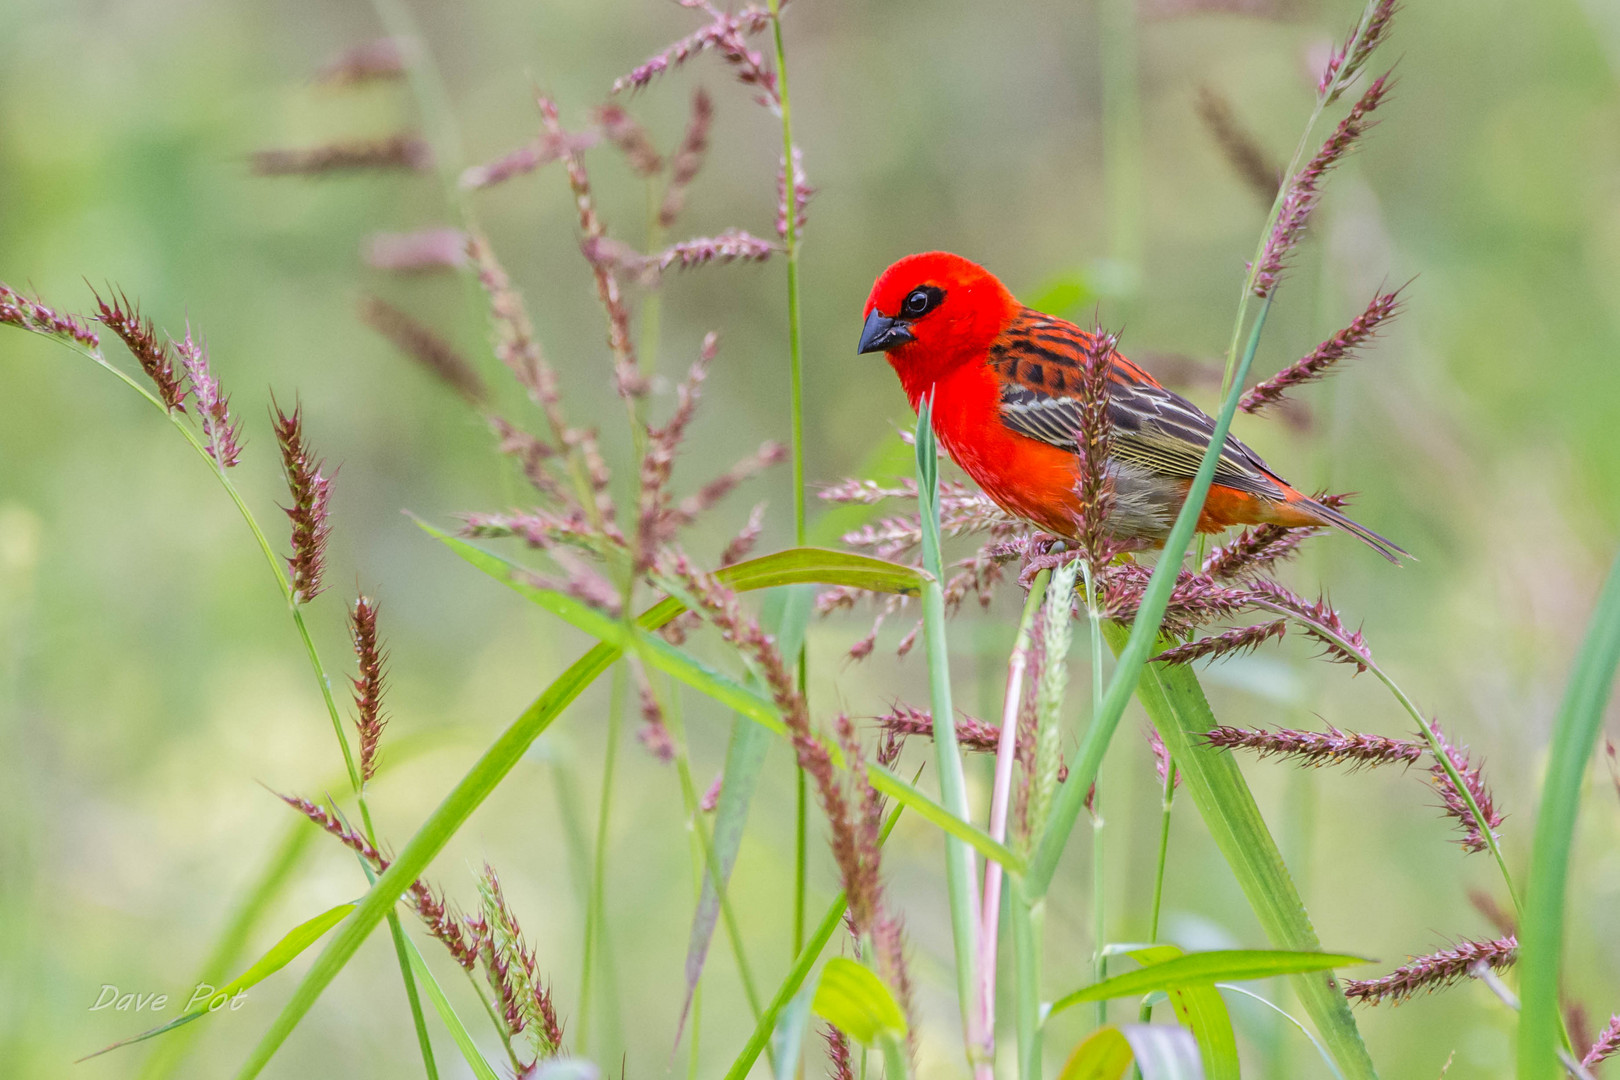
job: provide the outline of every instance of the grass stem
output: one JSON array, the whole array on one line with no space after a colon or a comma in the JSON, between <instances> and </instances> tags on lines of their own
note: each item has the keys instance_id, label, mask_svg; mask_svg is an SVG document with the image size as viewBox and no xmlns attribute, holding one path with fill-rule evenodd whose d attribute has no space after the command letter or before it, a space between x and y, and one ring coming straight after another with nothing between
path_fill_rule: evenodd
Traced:
<instances>
[{"instance_id":1,"label":"grass stem","mask_svg":"<svg viewBox=\"0 0 1620 1080\"><path fill-rule=\"evenodd\" d=\"M1016 752L1018 721L1033 625L1044 599L1052 572L1048 569L1039 572L1033 581L1022 612L1008 664L1008 675L996 758L989 832L997 842L1005 842L1011 787L1011 778ZM995 1005L1000 904L1003 869L996 860L987 860L984 877L980 939L978 1006L982 1028L989 1041L986 1051L987 1064L994 1058Z\"/></svg>"}]
</instances>

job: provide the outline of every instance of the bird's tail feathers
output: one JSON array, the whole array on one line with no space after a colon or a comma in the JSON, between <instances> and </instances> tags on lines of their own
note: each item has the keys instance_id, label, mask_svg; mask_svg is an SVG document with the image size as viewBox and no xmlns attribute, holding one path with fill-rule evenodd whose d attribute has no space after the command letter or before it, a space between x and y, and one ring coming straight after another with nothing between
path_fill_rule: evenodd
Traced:
<instances>
[{"instance_id":1,"label":"bird's tail feathers","mask_svg":"<svg viewBox=\"0 0 1620 1080\"><path fill-rule=\"evenodd\" d=\"M1363 541L1396 566L1403 565L1403 559L1417 561L1413 555L1387 539L1353 520L1339 511L1307 497L1302 500L1309 506L1309 512L1323 524L1341 529Z\"/></svg>"}]
</instances>

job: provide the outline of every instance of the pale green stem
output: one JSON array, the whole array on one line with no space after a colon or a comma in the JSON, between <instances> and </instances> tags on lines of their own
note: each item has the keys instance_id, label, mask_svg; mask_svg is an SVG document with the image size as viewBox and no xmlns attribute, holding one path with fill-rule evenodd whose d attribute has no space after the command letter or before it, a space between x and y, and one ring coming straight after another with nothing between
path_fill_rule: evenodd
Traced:
<instances>
[{"instance_id":1,"label":"pale green stem","mask_svg":"<svg viewBox=\"0 0 1620 1080\"><path fill-rule=\"evenodd\" d=\"M806 544L807 522L802 407L802 345L799 278L799 251L790 96L786 55L780 16L780 0L768 0L772 20L787 196L786 228L784 240L787 275L792 483L794 496L795 544L802 547ZM796 783L795 851L795 874L792 937L794 953L798 953L803 947L807 881L808 795L807 778L799 768ZM807 693L807 663L802 651L799 660L800 693Z\"/></svg>"},{"instance_id":2,"label":"pale green stem","mask_svg":"<svg viewBox=\"0 0 1620 1080\"><path fill-rule=\"evenodd\" d=\"M606 933L605 900L606 866L615 769L627 681L627 670L621 665L615 672L611 688L603 768L587 907L578 1022L576 1029L575 1051L583 1057L589 1054L590 1023L594 1006L592 994L595 970L601 950L600 942Z\"/></svg>"},{"instance_id":3,"label":"pale green stem","mask_svg":"<svg viewBox=\"0 0 1620 1080\"><path fill-rule=\"evenodd\" d=\"M1153 944L1158 943L1160 919L1176 776L1176 767L1173 760L1167 760L1162 796L1160 831L1155 876L1150 908L1150 925L1148 941ZM1145 1000L1139 1009L1139 1021L1144 1024L1151 1021L1153 1006Z\"/></svg>"},{"instance_id":4,"label":"pale green stem","mask_svg":"<svg viewBox=\"0 0 1620 1080\"><path fill-rule=\"evenodd\" d=\"M1018 720L1033 623L1042 606L1051 574L1050 568L1038 572L1033 581L1022 612L1008 664L1008 675L995 766L989 835L998 842L1005 842L1011 789L1011 778L1016 752ZM1000 902L1003 870L995 860L986 860L981 913L978 1007L987 1044L983 1053L988 1063L994 1061L995 1004Z\"/></svg>"},{"instance_id":5,"label":"pale green stem","mask_svg":"<svg viewBox=\"0 0 1620 1080\"><path fill-rule=\"evenodd\" d=\"M960 821L970 821L962 759L956 736L941 583L943 579L938 512L937 445L932 427L933 396L931 392L920 408L916 437L917 480L924 568L932 577L922 592L924 635L929 672L935 754L943 806ZM989 1063L982 1057L987 1036L981 1030L981 1016L973 1004L979 982L977 970L981 917L974 853L965 841L949 835L945 839L947 888L952 924L957 991L969 1064L979 1074Z\"/></svg>"},{"instance_id":6,"label":"pale green stem","mask_svg":"<svg viewBox=\"0 0 1620 1080\"><path fill-rule=\"evenodd\" d=\"M1020 1080L1043 1080L1040 985L1040 944L1043 934L1045 900L1031 902L1021 879L1014 876L1008 884L1013 901L1008 911L1016 969L1015 1016Z\"/></svg>"},{"instance_id":7,"label":"pale green stem","mask_svg":"<svg viewBox=\"0 0 1620 1080\"><path fill-rule=\"evenodd\" d=\"M1136 32L1135 0L1101 0L1098 12L1103 95L1105 169L1109 210L1110 256L1129 291L1133 295L1142 273L1143 219L1142 146Z\"/></svg>"}]
</instances>

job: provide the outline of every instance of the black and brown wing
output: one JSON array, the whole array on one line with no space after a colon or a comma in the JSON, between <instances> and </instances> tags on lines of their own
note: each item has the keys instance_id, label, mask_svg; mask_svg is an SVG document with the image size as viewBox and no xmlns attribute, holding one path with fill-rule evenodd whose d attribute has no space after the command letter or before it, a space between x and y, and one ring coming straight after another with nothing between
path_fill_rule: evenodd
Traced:
<instances>
[{"instance_id":1,"label":"black and brown wing","mask_svg":"<svg viewBox=\"0 0 1620 1080\"><path fill-rule=\"evenodd\" d=\"M1092 336L1070 323L1027 309L990 348L989 361L1003 377L1001 408L1002 421L1014 431L1064 449L1077 450L1075 433L1079 426L1082 351L1091 346ZM1109 381L1109 417L1113 427L1112 453L1120 460L1163 476L1192 478L1214 433L1214 421L1188 400L1168 390L1131 361L1116 355ZM1229 435L1224 443L1215 478L1217 484L1268 498L1279 498L1284 490L1262 459L1239 440Z\"/></svg>"}]
</instances>

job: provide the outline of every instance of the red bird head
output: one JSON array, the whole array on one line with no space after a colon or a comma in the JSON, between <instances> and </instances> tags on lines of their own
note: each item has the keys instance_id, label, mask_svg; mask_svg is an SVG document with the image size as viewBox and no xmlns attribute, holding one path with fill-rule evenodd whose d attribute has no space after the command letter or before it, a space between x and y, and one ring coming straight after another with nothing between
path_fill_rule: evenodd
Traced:
<instances>
[{"instance_id":1,"label":"red bird head","mask_svg":"<svg viewBox=\"0 0 1620 1080\"><path fill-rule=\"evenodd\" d=\"M895 262L878 277L865 306L866 319L859 345L859 353L884 351L910 395L916 386L921 391L961 363L984 359L992 342L1021 309L1019 303L992 273L964 258L944 251L910 255Z\"/></svg>"}]
</instances>

